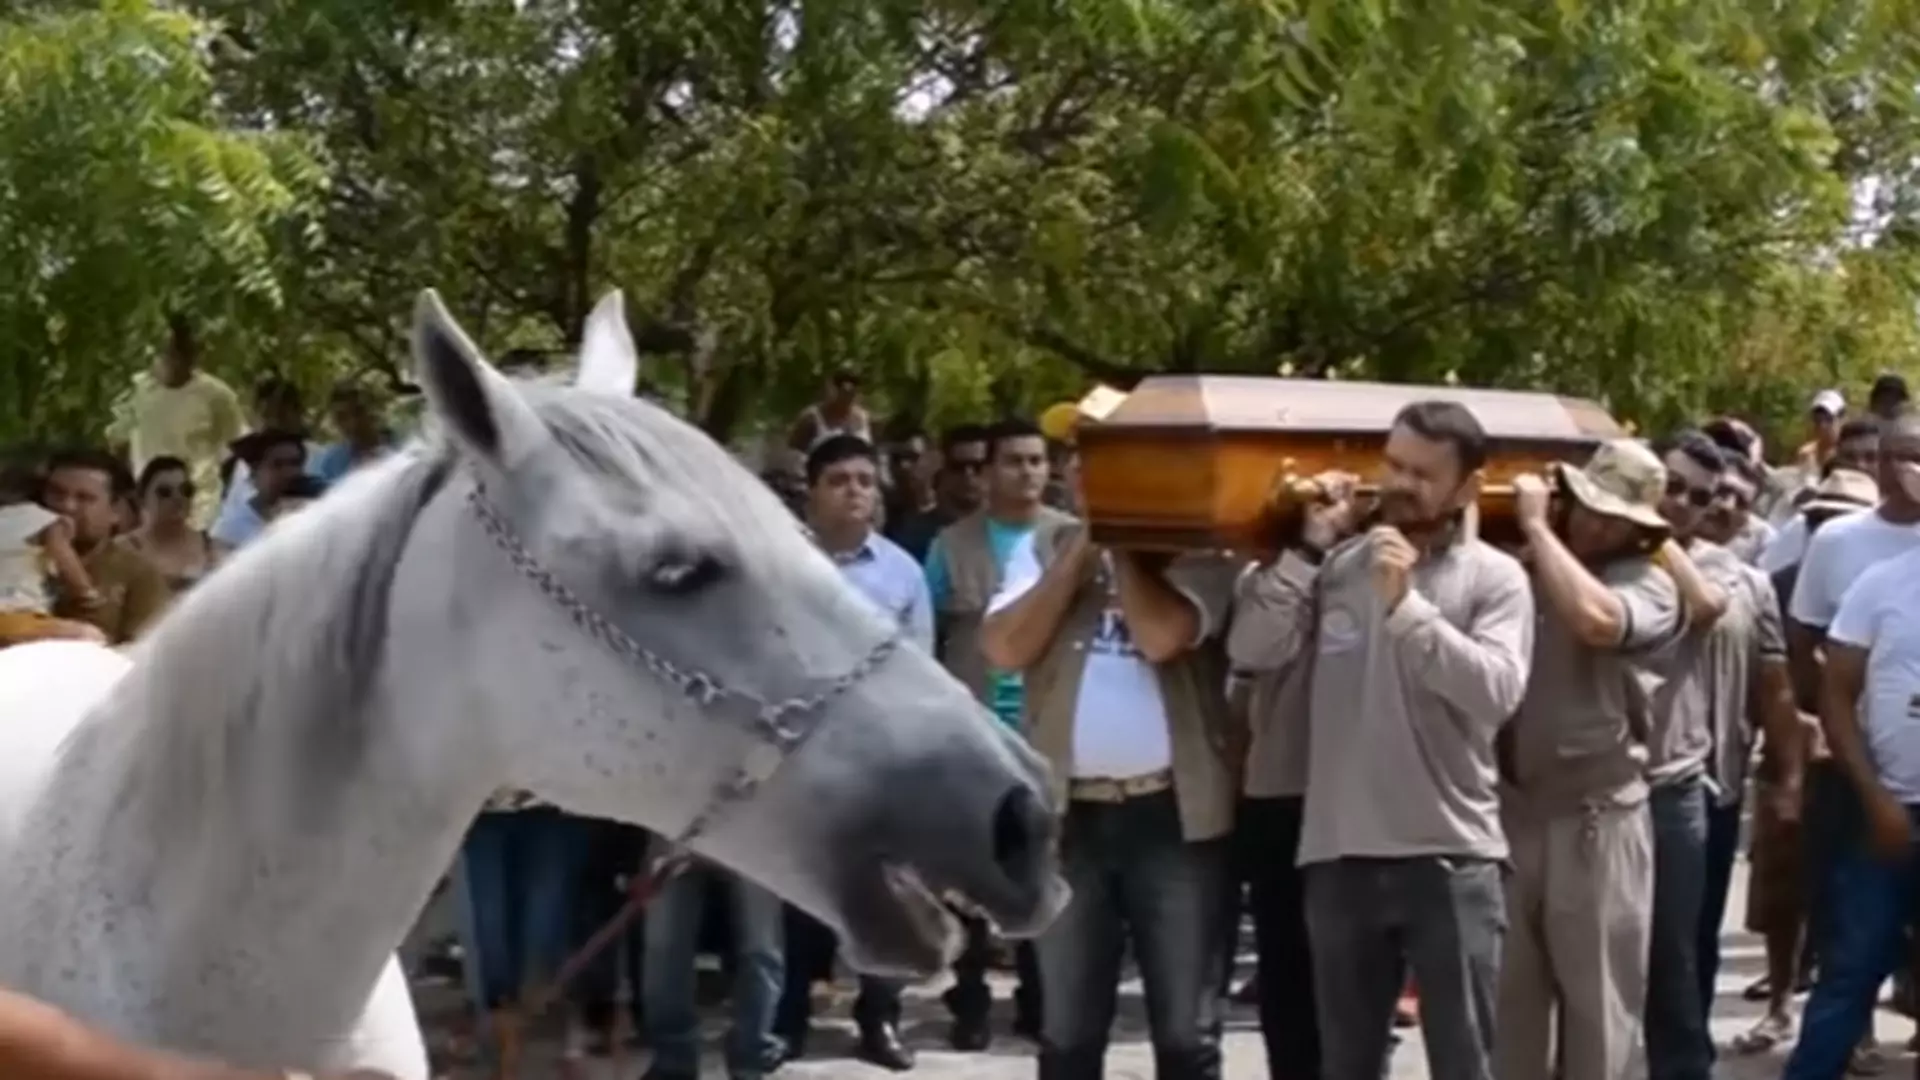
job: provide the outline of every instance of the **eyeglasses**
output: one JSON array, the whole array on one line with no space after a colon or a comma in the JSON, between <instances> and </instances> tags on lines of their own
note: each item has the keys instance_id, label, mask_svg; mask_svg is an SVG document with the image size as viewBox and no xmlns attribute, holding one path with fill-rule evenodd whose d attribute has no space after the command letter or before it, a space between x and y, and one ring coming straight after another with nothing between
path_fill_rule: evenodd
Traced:
<instances>
[{"instance_id":1,"label":"eyeglasses","mask_svg":"<svg viewBox=\"0 0 1920 1080\"><path fill-rule=\"evenodd\" d=\"M165 484L155 485L151 490L153 496L159 499L185 498L192 499L196 493L196 487L190 482L177 485Z\"/></svg>"},{"instance_id":2,"label":"eyeglasses","mask_svg":"<svg viewBox=\"0 0 1920 1080\"><path fill-rule=\"evenodd\" d=\"M1727 503L1737 509L1747 509L1753 501L1753 494L1744 489L1725 485L1716 488L1712 494L1713 500Z\"/></svg>"},{"instance_id":3,"label":"eyeglasses","mask_svg":"<svg viewBox=\"0 0 1920 1080\"><path fill-rule=\"evenodd\" d=\"M982 460L950 459L947 462L947 467L957 472L969 474L975 474L980 472L985 468L986 462Z\"/></svg>"},{"instance_id":4,"label":"eyeglasses","mask_svg":"<svg viewBox=\"0 0 1920 1080\"><path fill-rule=\"evenodd\" d=\"M1715 492L1710 488L1693 486L1681 477L1669 477L1666 488L1667 498L1682 499L1688 504L1697 508L1703 508L1714 502Z\"/></svg>"}]
</instances>

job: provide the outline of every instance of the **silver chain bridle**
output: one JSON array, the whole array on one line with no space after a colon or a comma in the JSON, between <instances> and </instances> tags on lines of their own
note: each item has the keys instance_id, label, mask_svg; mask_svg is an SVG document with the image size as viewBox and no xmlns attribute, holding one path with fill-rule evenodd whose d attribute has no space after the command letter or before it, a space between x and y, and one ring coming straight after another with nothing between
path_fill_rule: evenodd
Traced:
<instances>
[{"instance_id":1,"label":"silver chain bridle","mask_svg":"<svg viewBox=\"0 0 1920 1080\"><path fill-rule=\"evenodd\" d=\"M519 573L565 613L575 628L625 661L641 667L704 710L725 712L755 737L747 756L717 787L709 802L672 841L683 847L704 832L730 807L747 802L819 727L825 705L874 673L897 649L901 638L896 628L848 671L814 685L809 692L773 702L725 684L705 671L674 662L638 642L588 604L531 554L490 499L476 477L466 502L482 528Z\"/></svg>"}]
</instances>

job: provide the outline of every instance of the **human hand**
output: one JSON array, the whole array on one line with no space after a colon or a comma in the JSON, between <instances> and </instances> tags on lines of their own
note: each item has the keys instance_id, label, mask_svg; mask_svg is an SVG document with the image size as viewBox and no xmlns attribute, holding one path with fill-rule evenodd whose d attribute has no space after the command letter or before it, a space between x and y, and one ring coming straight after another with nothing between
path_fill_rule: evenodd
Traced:
<instances>
[{"instance_id":1,"label":"human hand","mask_svg":"<svg viewBox=\"0 0 1920 1080\"><path fill-rule=\"evenodd\" d=\"M1359 479L1348 472L1326 471L1310 479L1311 501L1304 509L1301 539L1310 546L1323 552L1338 543L1351 533L1358 518L1356 493Z\"/></svg>"},{"instance_id":2,"label":"human hand","mask_svg":"<svg viewBox=\"0 0 1920 1080\"><path fill-rule=\"evenodd\" d=\"M1512 484L1515 498L1515 510L1517 521L1523 528L1544 525L1548 519L1552 490L1545 479L1536 474L1526 473L1515 477Z\"/></svg>"},{"instance_id":3,"label":"human hand","mask_svg":"<svg viewBox=\"0 0 1920 1080\"><path fill-rule=\"evenodd\" d=\"M1390 525L1378 525L1368 532L1369 561L1374 588L1382 603L1384 610L1390 613L1397 608L1408 590L1411 570L1417 561L1418 552L1400 530Z\"/></svg>"},{"instance_id":4,"label":"human hand","mask_svg":"<svg viewBox=\"0 0 1920 1080\"><path fill-rule=\"evenodd\" d=\"M1903 860L1909 856L1911 843L1911 824L1906 808L1884 790L1879 790L1865 800L1870 851L1880 860L1891 863Z\"/></svg>"}]
</instances>

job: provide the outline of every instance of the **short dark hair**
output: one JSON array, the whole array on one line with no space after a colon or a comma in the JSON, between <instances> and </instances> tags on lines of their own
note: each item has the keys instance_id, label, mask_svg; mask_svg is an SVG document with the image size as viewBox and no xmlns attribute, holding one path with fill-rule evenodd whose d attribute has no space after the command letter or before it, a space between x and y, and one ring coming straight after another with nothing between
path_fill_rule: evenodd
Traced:
<instances>
[{"instance_id":1,"label":"short dark hair","mask_svg":"<svg viewBox=\"0 0 1920 1080\"><path fill-rule=\"evenodd\" d=\"M1463 475L1472 473L1483 467L1487 458L1487 437L1483 426L1469 408L1456 402L1436 399L1411 402L1395 415L1392 426L1406 428L1424 439L1449 445L1453 450Z\"/></svg>"},{"instance_id":2,"label":"short dark hair","mask_svg":"<svg viewBox=\"0 0 1920 1080\"><path fill-rule=\"evenodd\" d=\"M1868 396L1869 403L1888 402L1906 403L1911 397L1908 385L1904 377L1896 373L1886 372L1878 376L1872 385Z\"/></svg>"},{"instance_id":3,"label":"short dark hair","mask_svg":"<svg viewBox=\"0 0 1920 1080\"><path fill-rule=\"evenodd\" d=\"M1714 473L1724 472L1729 468L1727 456L1719 446L1699 430L1689 428L1680 430L1653 443L1652 449L1663 460L1676 451L1702 468Z\"/></svg>"},{"instance_id":4,"label":"short dark hair","mask_svg":"<svg viewBox=\"0 0 1920 1080\"><path fill-rule=\"evenodd\" d=\"M943 454L949 453L955 446L976 443L987 443L991 437L987 426L976 423L962 423L948 428L943 432L940 442L940 448Z\"/></svg>"},{"instance_id":5,"label":"short dark hair","mask_svg":"<svg viewBox=\"0 0 1920 1080\"><path fill-rule=\"evenodd\" d=\"M235 441L230 448L234 456L248 465L250 469L255 468L273 449L285 445L293 445L305 453L305 439L302 433L284 429L266 429L248 434Z\"/></svg>"},{"instance_id":6,"label":"short dark hair","mask_svg":"<svg viewBox=\"0 0 1920 1080\"><path fill-rule=\"evenodd\" d=\"M325 493L328 487L326 482L317 477L304 473L292 479L282 494L283 497L304 499L317 499Z\"/></svg>"},{"instance_id":7,"label":"short dark hair","mask_svg":"<svg viewBox=\"0 0 1920 1080\"><path fill-rule=\"evenodd\" d=\"M182 472L191 476L191 471L187 463L182 458L166 455L161 455L150 459L141 469L135 487L138 492L144 495L159 477L170 472Z\"/></svg>"},{"instance_id":8,"label":"short dark hair","mask_svg":"<svg viewBox=\"0 0 1920 1080\"><path fill-rule=\"evenodd\" d=\"M1748 460L1752 452L1754 437L1731 418L1721 417L1704 424L1700 430L1703 435L1717 446L1742 460Z\"/></svg>"},{"instance_id":9,"label":"short dark hair","mask_svg":"<svg viewBox=\"0 0 1920 1080\"><path fill-rule=\"evenodd\" d=\"M1836 443L1842 443L1865 437L1878 438L1881 432L1881 424L1877 418L1859 417L1844 421L1836 434Z\"/></svg>"},{"instance_id":10,"label":"short dark hair","mask_svg":"<svg viewBox=\"0 0 1920 1080\"><path fill-rule=\"evenodd\" d=\"M49 457L44 475L49 476L59 470L74 470L98 472L107 477L111 495L117 498L128 494L133 488L133 480L129 470L122 460L109 452L95 448L71 448L54 453Z\"/></svg>"},{"instance_id":11,"label":"short dark hair","mask_svg":"<svg viewBox=\"0 0 1920 1080\"><path fill-rule=\"evenodd\" d=\"M1001 444L1016 439L1033 438L1045 441L1045 435L1042 429L1032 420L1022 417L1010 417L1001 420L988 427L985 433L987 456L990 461L996 458Z\"/></svg>"},{"instance_id":12,"label":"short dark hair","mask_svg":"<svg viewBox=\"0 0 1920 1080\"><path fill-rule=\"evenodd\" d=\"M287 378L277 375L267 375L258 380L253 389L253 397L256 402L276 401L289 403L297 407L304 403L303 395L298 386Z\"/></svg>"},{"instance_id":13,"label":"short dark hair","mask_svg":"<svg viewBox=\"0 0 1920 1080\"><path fill-rule=\"evenodd\" d=\"M878 456L875 447L865 439L853 434L839 433L822 440L809 451L805 463L805 477L809 487L815 484L826 470L845 461L856 459L864 459L878 466Z\"/></svg>"}]
</instances>

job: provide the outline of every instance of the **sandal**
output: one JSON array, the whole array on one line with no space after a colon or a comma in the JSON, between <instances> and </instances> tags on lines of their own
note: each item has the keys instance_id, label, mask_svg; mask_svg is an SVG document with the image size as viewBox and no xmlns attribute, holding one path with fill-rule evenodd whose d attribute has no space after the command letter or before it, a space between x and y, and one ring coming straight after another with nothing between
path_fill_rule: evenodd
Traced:
<instances>
[{"instance_id":1,"label":"sandal","mask_svg":"<svg viewBox=\"0 0 1920 1080\"><path fill-rule=\"evenodd\" d=\"M1784 1017L1771 1016L1763 1018L1750 1030L1734 1038L1729 1047L1735 1054L1752 1055L1766 1054L1792 1039L1794 1034L1792 1021Z\"/></svg>"},{"instance_id":2,"label":"sandal","mask_svg":"<svg viewBox=\"0 0 1920 1080\"><path fill-rule=\"evenodd\" d=\"M1876 1046L1869 1043L1864 1043L1853 1050L1848 1066L1848 1074L1860 1076L1871 1076L1876 1075L1885 1069L1887 1062L1885 1056Z\"/></svg>"}]
</instances>

